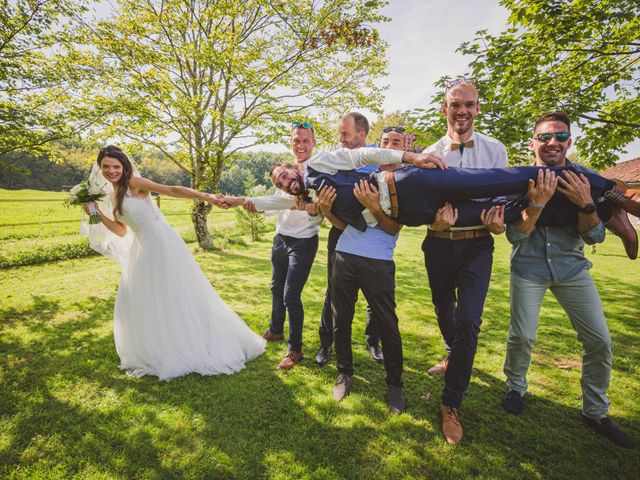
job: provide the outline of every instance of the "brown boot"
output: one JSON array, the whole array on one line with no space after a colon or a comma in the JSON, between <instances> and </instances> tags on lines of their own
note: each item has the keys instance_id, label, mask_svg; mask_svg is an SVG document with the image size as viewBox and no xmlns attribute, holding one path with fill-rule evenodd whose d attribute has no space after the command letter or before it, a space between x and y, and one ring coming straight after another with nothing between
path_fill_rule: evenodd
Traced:
<instances>
[{"instance_id":1,"label":"brown boot","mask_svg":"<svg viewBox=\"0 0 640 480\"><path fill-rule=\"evenodd\" d=\"M449 360L449 356L448 355L443 358L443 359L428 370L427 373L432 376L437 376L442 375L446 372L448 365Z\"/></svg>"},{"instance_id":2,"label":"brown boot","mask_svg":"<svg viewBox=\"0 0 640 480\"><path fill-rule=\"evenodd\" d=\"M268 329L267 329L262 336L262 337L268 341L279 341L284 339L284 334L280 333L280 334L273 333Z\"/></svg>"},{"instance_id":3,"label":"brown boot","mask_svg":"<svg viewBox=\"0 0 640 480\"><path fill-rule=\"evenodd\" d=\"M634 189L622 181L617 179L609 179L615 182L615 187L613 190L605 192L605 197L609 202L617 205L629 213L639 218L640 218L640 190Z\"/></svg>"},{"instance_id":4,"label":"brown boot","mask_svg":"<svg viewBox=\"0 0 640 480\"><path fill-rule=\"evenodd\" d=\"M611 217L606 224L606 228L609 230L621 239L628 257L631 259L636 259L638 252L638 237L636 231L630 222L627 213L619 205L611 203L610 206L612 213Z\"/></svg>"},{"instance_id":5,"label":"brown boot","mask_svg":"<svg viewBox=\"0 0 640 480\"><path fill-rule=\"evenodd\" d=\"M453 407L449 407L441 404L442 430L444 436L448 444L459 444L463 437L463 433L459 418L459 410Z\"/></svg>"},{"instance_id":6,"label":"brown boot","mask_svg":"<svg viewBox=\"0 0 640 480\"><path fill-rule=\"evenodd\" d=\"M287 370L291 369L294 365L298 364L303 358L303 353L300 351L289 350L287 354L277 367L279 369Z\"/></svg>"}]
</instances>

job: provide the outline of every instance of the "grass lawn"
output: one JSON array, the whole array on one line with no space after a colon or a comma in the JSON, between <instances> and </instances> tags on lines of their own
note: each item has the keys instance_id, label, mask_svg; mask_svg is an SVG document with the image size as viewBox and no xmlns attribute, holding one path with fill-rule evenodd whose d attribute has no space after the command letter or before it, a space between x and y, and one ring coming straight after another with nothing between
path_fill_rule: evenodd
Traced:
<instances>
[{"instance_id":1,"label":"grass lawn","mask_svg":"<svg viewBox=\"0 0 640 480\"><path fill-rule=\"evenodd\" d=\"M442 356L443 350L431 303L420 248L425 229L404 229L396 251L398 312L405 354L405 391L410 409L402 416L389 416L386 410L383 366L370 361L364 342L364 308L360 301L354 324L354 363L356 370L352 394L339 404L330 397L337 373L334 361L322 369L312 361L318 345L317 329L326 283L326 229L322 230L318 257L303 296L306 314L304 336L306 359L289 373L275 370L287 348L283 343L269 344L266 352L236 375L215 377L191 375L165 383L151 378L133 379L120 372L112 336L112 311L119 275L117 264L101 256L0 270L0 478L101 478L146 479L185 478L368 479L372 478L487 479L636 479L640 468L640 452L622 450L585 428L580 419L580 345L566 317L550 295L545 301L529 379L530 389L522 416L507 415L499 405L506 388L502 371L509 317L509 247L503 237L497 239L493 277L471 384L462 407L463 444L451 448L440 435L439 402L443 380L427 376L426 370ZM640 441L640 347L640 285L636 263L626 259L621 243L612 236L590 257L594 264L592 272L602 297L614 344L614 362L610 389L611 415L636 441ZM223 252L202 252L190 244L201 267L220 294L257 333L267 328L270 310L270 234L262 242L226 246ZM28 237L20 227L3 227L0 248L21 238L45 239L50 224L43 223ZM33 211L17 203L10 223L0 207L0 224L42 222L58 213L41 214L33 221ZM217 211L212 216L213 232L224 228L230 217ZM168 215L168 220L180 230L188 230L189 216ZM53 228L51 236L74 236L76 225L62 231ZM185 203L167 204L164 209L185 208Z\"/></svg>"}]
</instances>

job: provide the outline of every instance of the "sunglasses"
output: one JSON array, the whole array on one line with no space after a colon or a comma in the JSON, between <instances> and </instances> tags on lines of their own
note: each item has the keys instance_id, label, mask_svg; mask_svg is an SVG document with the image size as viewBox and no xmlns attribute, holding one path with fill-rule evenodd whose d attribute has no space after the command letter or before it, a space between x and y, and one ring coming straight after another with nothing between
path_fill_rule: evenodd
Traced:
<instances>
[{"instance_id":1,"label":"sunglasses","mask_svg":"<svg viewBox=\"0 0 640 480\"><path fill-rule=\"evenodd\" d=\"M568 141L571 135L570 132L558 132L556 133L541 133L534 136L534 138L540 142L544 143L548 143L554 137L558 142L562 143Z\"/></svg>"},{"instance_id":2,"label":"sunglasses","mask_svg":"<svg viewBox=\"0 0 640 480\"><path fill-rule=\"evenodd\" d=\"M312 123L308 122L304 122L294 121L291 125L292 128L299 128L310 129L313 127Z\"/></svg>"},{"instance_id":3,"label":"sunglasses","mask_svg":"<svg viewBox=\"0 0 640 480\"><path fill-rule=\"evenodd\" d=\"M385 126L387 127L383 127L382 131L383 133L396 132L402 134L405 132L405 128L404 127L392 126Z\"/></svg>"},{"instance_id":4,"label":"sunglasses","mask_svg":"<svg viewBox=\"0 0 640 480\"><path fill-rule=\"evenodd\" d=\"M477 83L477 79L472 77L462 77L451 80L445 80L444 82L445 90L448 90L447 91L456 86L463 83L475 85Z\"/></svg>"}]
</instances>

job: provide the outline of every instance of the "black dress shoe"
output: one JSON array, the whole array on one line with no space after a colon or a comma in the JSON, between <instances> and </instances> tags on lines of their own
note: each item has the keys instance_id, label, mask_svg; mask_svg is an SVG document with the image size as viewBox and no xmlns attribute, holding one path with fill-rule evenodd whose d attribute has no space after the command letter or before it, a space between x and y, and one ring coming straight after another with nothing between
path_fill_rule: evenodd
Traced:
<instances>
[{"instance_id":1,"label":"black dress shoe","mask_svg":"<svg viewBox=\"0 0 640 480\"><path fill-rule=\"evenodd\" d=\"M395 414L400 414L406 411L406 401L403 395L402 387L388 385L387 394L387 403L389 408L389 412Z\"/></svg>"},{"instance_id":2,"label":"black dress shoe","mask_svg":"<svg viewBox=\"0 0 640 480\"><path fill-rule=\"evenodd\" d=\"M512 390L506 394L501 403L503 408L508 412L517 415L521 414L523 410L523 397L516 390Z\"/></svg>"},{"instance_id":3,"label":"black dress shoe","mask_svg":"<svg viewBox=\"0 0 640 480\"><path fill-rule=\"evenodd\" d=\"M372 359L380 363L384 362L384 357L383 352L379 345L378 344L374 344L369 346L370 353Z\"/></svg>"},{"instance_id":4,"label":"black dress shoe","mask_svg":"<svg viewBox=\"0 0 640 480\"><path fill-rule=\"evenodd\" d=\"M318 366L322 366L321 367L325 365L329 362L331 353L331 346L321 346L316 355L315 360Z\"/></svg>"},{"instance_id":5,"label":"black dress shoe","mask_svg":"<svg viewBox=\"0 0 640 480\"><path fill-rule=\"evenodd\" d=\"M352 384L352 376L345 374L340 374L337 379L335 384L333 388L333 396L335 400L340 401L346 397L350 392Z\"/></svg>"},{"instance_id":6,"label":"black dress shoe","mask_svg":"<svg viewBox=\"0 0 640 480\"><path fill-rule=\"evenodd\" d=\"M635 442L623 432L617 428L609 417L605 417L599 420L593 419L582 414L582 418L586 425L588 426L596 432L602 435L618 446L623 448L632 449L636 448Z\"/></svg>"}]
</instances>

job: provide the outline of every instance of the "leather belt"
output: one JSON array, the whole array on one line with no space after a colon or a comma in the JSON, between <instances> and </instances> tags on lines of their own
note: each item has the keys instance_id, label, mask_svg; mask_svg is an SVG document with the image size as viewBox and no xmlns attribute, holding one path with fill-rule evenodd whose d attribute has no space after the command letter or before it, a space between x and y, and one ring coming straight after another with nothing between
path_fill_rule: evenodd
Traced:
<instances>
[{"instance_id":1,"label":"leather belt","mask_svg":"<svg viewBox=\"0 0 640 480\"><path fill-rule=\"evenodd\" d=\"M395 185L394 177L393 175L393 171L387 171L386 176L387 183L388 187L390 200L391 212L390 216L395 219L398 217L399 208L397 191Z\"/></svg>"},{"instance_id":2,"label":"leather belt","mask_svg":"<svg viewBox=\"0 0 640 480\"><path fill-rule=\"evenodd\" d=\"M457 240L479 238L489 236L492 234L485 228L481 229L450 231L452 230L440 231L436 231L428 228L427 235L429 237L440 238L453 240Z\"/></svg>"}]
</instances>

